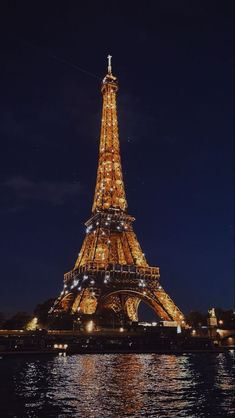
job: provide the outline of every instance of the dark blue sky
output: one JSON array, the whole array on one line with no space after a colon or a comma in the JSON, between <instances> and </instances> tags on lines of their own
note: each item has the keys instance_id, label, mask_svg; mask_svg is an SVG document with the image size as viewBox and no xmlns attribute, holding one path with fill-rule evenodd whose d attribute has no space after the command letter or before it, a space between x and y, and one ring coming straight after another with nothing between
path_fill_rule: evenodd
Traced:
<instances>
[{"instance_id":1,"label":"dark blue sky","mask_svg":"<svg viewBox=\"0 0 235 418\"><path fill-rule=\"evenodd\" d=\"M186 312L192 309L207 310L210 306L233 307L233 144L232 85L233 73L232 50L232 1L165 1L138 2L95 2L84 5L42 6L40 2L32 2L31 9L17 2L1 12L0 125L1 154L0 159L0 218L1 278L0 311L31 310L38 303L58 294L62 287L63 273L72 268L84 237L84 223L90 216L96 174L101 111L100 81L105 74L107 53L113 54L113 71L119 80L118 110L123 169L130 214L136 217L135 231L150 264L161 266L161 282L181 309Z\"/></svg>"}]
</instances>

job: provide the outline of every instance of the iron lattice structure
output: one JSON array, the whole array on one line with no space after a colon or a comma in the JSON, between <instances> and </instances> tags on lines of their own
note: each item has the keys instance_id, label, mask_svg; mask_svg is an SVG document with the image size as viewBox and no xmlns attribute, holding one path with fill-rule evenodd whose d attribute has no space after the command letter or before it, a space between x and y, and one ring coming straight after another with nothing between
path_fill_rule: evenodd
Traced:
<instances>
[{"instance_id":1,"label":"iron lattice structure","mask_svg":"<svg viewBox=\"0 0 235 418\"><path fill-rule=\"evenodd\" d=\"M116 96L118 88L117 78L113 76L111 69L111 57L109 56L108 72L102 83L101 91L103 96L103 103L97 179L91 217L86 223L86 235L80 252L73 269L64 275L64 288L51 310L52 313L67 312L72 314L87 315L100 314L104 311L111 312L120 319L126 319L134 321L138 320L138 308L140 301L144 301L153 308L157 315L164 320L172 320L183 323L183 314L175 304L159 283L159 267L150 267L140 246L132 226L134 218L127 213L127 203L124 186L121 163L116 102Z\"/></svg>"}]
</instances>

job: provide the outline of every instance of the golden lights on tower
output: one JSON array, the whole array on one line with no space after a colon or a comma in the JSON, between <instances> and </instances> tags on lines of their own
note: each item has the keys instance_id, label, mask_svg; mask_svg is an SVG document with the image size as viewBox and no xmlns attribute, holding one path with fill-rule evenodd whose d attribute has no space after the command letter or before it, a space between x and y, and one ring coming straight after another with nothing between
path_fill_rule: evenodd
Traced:
<instances>
[{"instance_id":1,"label":"golden lights on tower","mask_svg":"<svg viewBox=\"0 0 235 418\"><path fill-rule=\"evenodd\" d=\"M144 300L151 305L160 317L166 320L177 320L182 323L183 315L165 291L159 284L159 267L150 267L142 250L133 229L134 218L127 213L128 208L123 179L121 162L116 99L118 88L117 78L112 74L111 55L108 55L108 71L102 82L101 89L103 100L98 164L95 191L92 209L92 216L86 223L86 235L76 261L74 268L64 276L64 289L52 309L57 310L61 309L80 314L93 314L104 309L110 309L116 314L123 313L133 320L137 320L137 312L140 301ZM121 298L115 293L124 292Z\"/></svg>"}]
</instances>

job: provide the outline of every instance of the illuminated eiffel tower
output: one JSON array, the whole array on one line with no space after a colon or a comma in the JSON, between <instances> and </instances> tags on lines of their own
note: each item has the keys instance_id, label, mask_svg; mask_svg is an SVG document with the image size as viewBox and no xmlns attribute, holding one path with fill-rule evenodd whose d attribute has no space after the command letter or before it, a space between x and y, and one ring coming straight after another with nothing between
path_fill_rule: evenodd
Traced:
<instances>
[{"instance_id":1,"label":"illuminated eiffel tower","mask_svg":"<svg viewBox=\"0 0 235 418\"><path fill-rule=\"evenodd\" d=\"M116 95L118 88L117 78L112 74L111 63L111 56L108 56L108 72L102 83L101 90L103 97L103 104L98 165L97 178L91 218L86 222L86 235L81 249L73 269L64 275L64 288L51 310L52 313L66 312L72 314L97 316L109 312L120 320L138 321L138 304L143 301L152 307L158 317L164 320L173 320L180 324L185 321L182 313L159 283L159 267L150 267L141 248L133 229L132 225L134 218L127 213L127 202L124 187L121 163L116 104Z\"/></svg>"}]
</instances>

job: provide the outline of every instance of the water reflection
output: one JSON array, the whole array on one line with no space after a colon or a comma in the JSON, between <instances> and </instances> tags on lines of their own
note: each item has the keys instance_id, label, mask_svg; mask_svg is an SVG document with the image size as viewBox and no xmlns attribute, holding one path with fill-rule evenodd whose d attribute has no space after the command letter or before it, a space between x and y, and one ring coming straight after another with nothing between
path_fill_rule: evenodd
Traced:
<instances>
[{"instance_id":1,"label":"water reflection","mask_svg":"<svg viewBox=\"0 0 235 418\"><path fill-rule=\"evenodd\" d=\"M126 355L119 356L117 355L113 357L113 358L107 374L107 388L113 387L113 391L116 395L114 403L112 407L113 412L115 412L116 416L133 416L139 412L140 412L144 402L143 393L145 384L144 379L144 365L141 360L141 357L137 355Z\"/></svg>"},{"instance_id":2,"label":"water reflection","mask_svg":"<svg viewBox=\"0 0 235 418\"><path fill-rule=\"evenodd\" d=\"M86 355L37 360L5 360L1 362L1 375L0 380L4 378L3 399L0 408L0 415L4 417L38 417L80 417L84 418L109 417L198 417L220 417L233 415L232 402L233 385L232 378L233 361L232 354L171 355Z\"/></svg>"}]
</instances>

